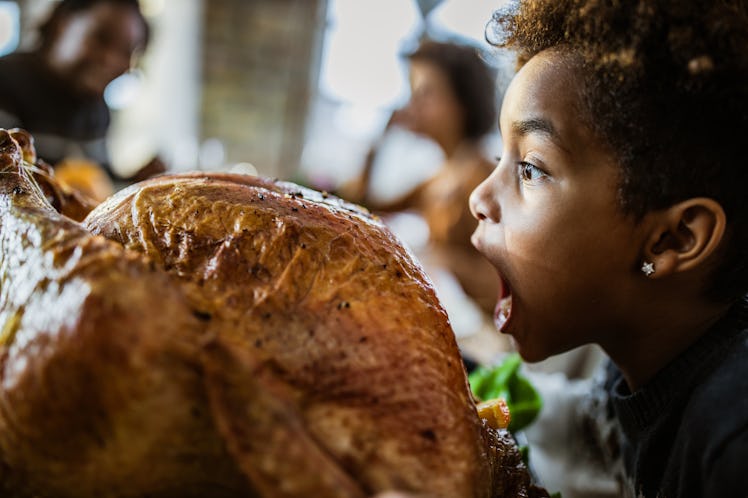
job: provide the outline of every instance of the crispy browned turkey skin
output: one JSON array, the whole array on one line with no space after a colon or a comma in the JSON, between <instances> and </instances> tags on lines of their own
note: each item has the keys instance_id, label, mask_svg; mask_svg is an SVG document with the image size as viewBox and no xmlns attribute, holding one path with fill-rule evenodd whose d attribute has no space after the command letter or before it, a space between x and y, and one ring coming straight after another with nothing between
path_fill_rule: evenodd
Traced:
<instances>
[{"instance_id":1,"label":"crispy browned turkey skin","mask_svg":"<svg viewBox=\"0 0 748 498\"><path fill-rule=\"evenodd\" d=\"M12 497L363 497L394 488L443 498L538 496L510 438L485 427L477 415L447 318L419 266L382 225L357 208L294 185L232 175L188 175L163 177L133 186L100 205L79 225L52 209L30 179L18 145L7 132L0 131L0 456L0 495Z\"/></svg>"}]
</instances>

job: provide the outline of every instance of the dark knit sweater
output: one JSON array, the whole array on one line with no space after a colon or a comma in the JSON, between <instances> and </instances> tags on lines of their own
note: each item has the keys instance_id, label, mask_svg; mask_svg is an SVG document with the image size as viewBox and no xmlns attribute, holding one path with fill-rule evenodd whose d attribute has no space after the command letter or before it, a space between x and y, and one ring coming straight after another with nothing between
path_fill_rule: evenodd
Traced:
<instances>
[{"instance_id":1,"label":"dark knit sweater","mask_svg":"<svg viewBox=\"0 0 748 498\"><path fill-rule=\"evenodd\" d=\"M629 484L637 497L656 498L696 497L707 498L748 497L748 301L744 299L735 305L725 317L685 352L661 371L643 388L631 393L618 370L613 367L609 372L610 399L622 431L622 451Z\"/></svg>"}]
</instances>

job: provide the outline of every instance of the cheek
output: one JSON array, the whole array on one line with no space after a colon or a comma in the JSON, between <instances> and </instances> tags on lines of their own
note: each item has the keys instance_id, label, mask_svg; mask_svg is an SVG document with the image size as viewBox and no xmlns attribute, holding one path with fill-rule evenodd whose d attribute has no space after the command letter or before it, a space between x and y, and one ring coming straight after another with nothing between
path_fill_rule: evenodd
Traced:
<instances>
[{"instance_id":1,"label":"cheek","mask_svg":"<svg viewBox=\"0 0 748 498\"><path fill-rule=\"evenodd\" d=\"M450 124L451 127L456 128L461 127L464 120L464 112L458 103L451 99L444 102L438 107L439 118Z\"/></svg>"},{"instance_id":2,"label":"cheek","mask_svg":"<svg viewBox=\"0 0 748 498\"><path fill-rule=\"evenodd\" d=\"M61 64L66 65L70 65L76 62L84 51L83 46L83 41L80 37L66 36L58 41L54 48L53 53L54 58Z\"/></svg>"},{"instance_id":3,"label":"cheek","mask_svg":"<svg viewBox=\"0 0 748 498\"><path fill-rule=\"evenodd\" d=\"M518 291L527 293L527 299L562 299L566 292L588 278L594 280L599 278L597 274L606 271L605 251L600 249L600 245L604 238L604 234L599 233L588 225L583 217L579 218L570 213L553 212L546 209L543 214L529 215L520 217L515 224L509 224L508 219L505 229L506 249L517 286L521 286Z\"/></svg>"},{"instance_id":4,"label":"cheek","mask_svg":"<svg viewBox=\"0 0 748 498\"><path fill-rule=\"evenodd\" d=\"M615 229L609 226L603 226L591 219L582 217L573 219L552 217L552 219L538 220L532 231L506 233L507 249L511 254L518 294L529 312L539 317L550 317L551 324L560 320L585 321L585 316L592 320L598 307L615 302L620 291L625 287L627 272L627 255L619 249L626 245L626 239ZM586 328L579 323L580 329Z\"/></svg>"},{"instance_id":5,"label":"cheek","mask_svg":"<svg viewBox=\"0 0 748 498\"><path fill-rule=\"evenodd\" d=\"M444 123L445 117L438 105L432 105L425 103L414 108L414 117L418 126L422 129L430 130L438 128L440 124Z\"/></svg>"},{"instance_id":6,"label":"cheek","mask_svg":"<svg viewBox=\"0 0 748 498\"><path fill-rule=\"evenodd\" d=\"M566 222L558 213L551 213L546 210L536 209L531 206L511 212L507 209L502 210L502 222L504 226L507 249L515 259L534 261L539 264L543 261L549 263L556 259L558 253L563 252L559 243L564 237Z\"/></svg>"},{"instance_id":7,"label":"cheek","mask_svg":"<svg viewBox=\"0 0 748 498\"><path fill-rule=\"evenodd\" d=\"M85 18L71 20L66 26L66 29L61 30L60 34L53 45L52 52L54 58L61 64L72 64L78 61L85 51L85 46L87 37L90 30L90 22Z\"/></svg>"}]
</instances>

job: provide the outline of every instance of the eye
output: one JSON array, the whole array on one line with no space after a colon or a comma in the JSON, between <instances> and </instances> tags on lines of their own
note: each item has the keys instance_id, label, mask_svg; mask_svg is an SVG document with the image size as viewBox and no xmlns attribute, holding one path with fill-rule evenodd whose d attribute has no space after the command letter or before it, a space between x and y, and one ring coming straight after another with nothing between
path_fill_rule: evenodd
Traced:
<instances>
[{"instance_id":1,"label":"eye","mask_svg":"<svg viewBox=\"0 0 748 498\"><path fill-rule=\"evenodd\" d=\"M518 164L518 175L521 180L527 182L536 182L544 179L548 177L547 173L541 169L534 165L528 162L524 161L520 161Z\"/></svg>"}]
</instances>

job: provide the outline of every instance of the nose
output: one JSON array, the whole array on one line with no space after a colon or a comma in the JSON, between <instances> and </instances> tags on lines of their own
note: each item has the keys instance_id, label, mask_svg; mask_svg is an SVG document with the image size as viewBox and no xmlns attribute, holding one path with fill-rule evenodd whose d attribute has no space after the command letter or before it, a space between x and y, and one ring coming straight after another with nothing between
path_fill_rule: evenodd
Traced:
<instances>
[{"instance_id":1,"label":"nose","mask_svg":"<svg viewBox=\"0 0 748 498\"><path fill-rule=\"evenodd\" d=\"M470 196L469 201L470 209L473 216L480 221L487 221L495 223L499 222L500 218L500 208L493 187L498 180L496 177L497 171L495 170L492 174L474 189Z\"/></svg>"}]
</instances>

